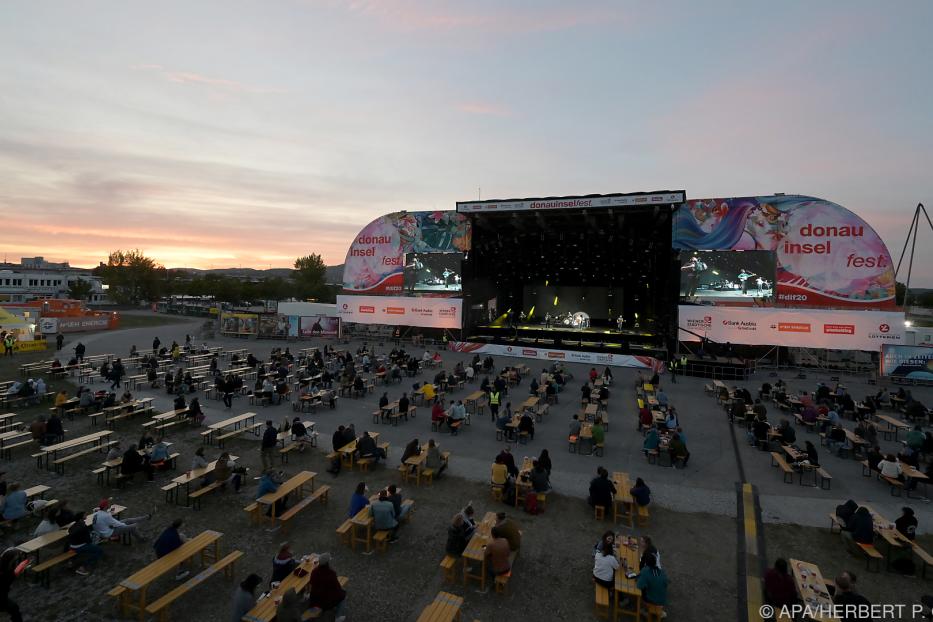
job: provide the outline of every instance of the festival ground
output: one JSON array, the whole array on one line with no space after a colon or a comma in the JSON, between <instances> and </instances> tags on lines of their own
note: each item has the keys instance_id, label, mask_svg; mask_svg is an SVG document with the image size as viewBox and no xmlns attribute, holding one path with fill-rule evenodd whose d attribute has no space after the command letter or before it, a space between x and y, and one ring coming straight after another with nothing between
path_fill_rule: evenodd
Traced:
<instances>
[{"instance_id":1,"label":"festival ground","mask_svg":"<svg viewBox=\"0 0 933 622\"><path fill-rule=\"evenodd\" d=\"M537 456L544 447L551 451L554 490L544 514L533 517L493 502L486 485L492 460L502 447L488 418L478 417L457 436L432 433L427 411L396 427L371 424L371 413L383 389L362 399L341 398L337 410L324 409L306 417L316 422L322 446L291 458L285 472L316 471L318 483L332 486L329 505L314 505L299 515L287 536L251 526L243 509L256 490L252 478L260 468L258 443L250 438L230 441L227 448L252 470L243 493L208 496L200 512L164 503L160 487L169 477L157 474L157 484L134 483L120 490L99 487L89 471L100 461L91 456L72 463L63 477L38 469L26 453L3 465L8 482L51 485L50 498L68 499L73 508L86 508L110 495L134 517L156 507L154 520L142 526L151 538L176 517L185 518L184 532L192 535L211 528L223 533L224 550L241 549L247 554L237 564L237 581L253 571L268 579L277 545L287 538L297 553L331 551L336 572L349 577L349 620L413 621L440 589L464 596L464 620L587 620L593 617L592 547L611 522L597 522L583 498L598 465L645 479L653 492L649 527L631 530L619 523L613 528L624 533L651 534L670 578L668 620L698 621L744 619L744 557L738 545L746 540L735 519L740 500L736 486L743 478L757 489L762 510L764 550L753 551L769 563L778 555L816 562L827 577L848 569L859 574L858 589L874 603L913 603L930 590L929 580L907 579L890 572L868 573L863 560L847 553L838 535L830 535L827 514L848 497L869 504L893 521L905 504L917 510L921 545L933 547L933 512L925 502L894 497L876 478L863 478L857 461L835 457L822 447L823 465L833 476L831 491L786 484L766 453L747 446L744 427L731 426L714 398L703 395L703 379L665 377L661 383L680 415L692 457L686 470L649 465L641 453L642 435L636 432L632 370L616 369L609 405L610 426L603 458L567 453L567 423L579 407L579 385L588 368L569 365L575 377L537 429L533 442L512 447L515 456ZM386 554L362 555L337 542L334 531L344 519L352 488L363 479L372 490L400 481L396 468L402 447L415 436L423 442L432 437L452 453L449 472L429 486L402 485L416 502L415 514ZM477 594L474 587L444 583L438 564L443 557L447 526L453 514L471 499L479 514L504 509L518 521L525 535L507 595ZM52 591L19 580L11 592L30 620L113 620L116 610L105 592L153 559L151 546L106 544L104 558L89 578L59 569L52 577ZM344 472L336 478L326 473L325 449L336 426L353 422L357 431L376 430L391 444L389 467L378 466L367 474ZM201 324L201 320L178 324L68 337L67 352L79 338L91 353L127 354L132 344L144 349L157 334L163 343L181 341ZM174 606L174 620L228 621L234 584L216 577ZM246 347L262 358L276 345L289 345L293 349L322 343L216 339L209 342L227 347ZM179 430L168 435L180 455L179 470L185 470L201 440L194 430ZM232 415L252 410L277 423L294 414L290 406L250 406L245 397L235 400ZM805 381L781 374L793 389L810 389L830 375L808 373ZM139 438L139 422L119 424L116 435L126 445ZM219 401L201 400L209 423L229 416ZM865 385L863 378L842 377L856 399L878 387ZM142 391L154 397L157 411L170 410L171 400L163 391ZM72 438L91 429L86 421L65 422ZM527 378L508 397L516 405L527 397ZM391 400L411 388L412 379L387 388ZM754 393L769 374L761 372L742 384ZM468 356L441 351L447 369ZM27 539L23 529L3 537L9 546ZM916 389L915 396L929 403L933 389ZM798 443L818 439L798 427ZM527 362L499 357L496 366ZM883 441L881 447L894 452L900 443ZM769 408L771 421L781 419L778 410ZM208 459L216 458L217 448L208 448ZM452 396L463 399L470 386ZM166 581L155 594L172 588Z\"/></svg>"}]
</instances>

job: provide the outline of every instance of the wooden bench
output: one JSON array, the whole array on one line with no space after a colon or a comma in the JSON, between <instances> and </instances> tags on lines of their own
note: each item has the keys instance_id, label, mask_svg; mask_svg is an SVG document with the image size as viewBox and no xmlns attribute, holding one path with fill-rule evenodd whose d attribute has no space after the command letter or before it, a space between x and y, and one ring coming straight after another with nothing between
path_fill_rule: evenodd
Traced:
<instances>
[{"instance_id":1,"label":"wooden bench","mask_svg":"<svg viewBox=\"0 0 933 622\"><path fill-rule=\"evenodd\" d=\"M638 524L640 527L644 527L648 526L649 516L649 510L648 506L637 505L637 512Z\"/></svg>"},{"instance_id":2,"label":"wooden bench","mask_svg":"<svg viewBox=\"0 0 933 622\"><path fill-rule=\"evenodd\" d=\"M601 619L608 619L610 611L610 599L609 590L605 587L595 582L595 616Z\"/></svg>"},{"instance_id":3,"label":"wooden bench","mask_svg":"<svg viewBox=\"0 0 933 622\"><path fill-rule=\"evenodd\" d=\"M807 431L811 433L815 431L816 427L816 422L808 422L803 419L801 414L795 412L794 416L798 424L806 427Z\"/></svg>"},{"instance_id":4,"label":"wooden bench","mask_svg":"<svg viewBox=\"0 0 933 622\"><path fill-rule=\"evenodd\" d=\"M28 439L15 443L9 444L5 444L3 448L3 452L5 456L8 460L12 460L12 450L17 448L32 445L35 439L29 438Z\"/></svg>"},{"instance_id":5,"label":"wooden bench","mask_svg":"<svg viewBox=\"0 0 933 622\"><path fill-rule=\"evenodd\" d=\"M783 473L783 479L784 483L792 484L793 480L794 472L793 468L789 466L782 455L776 452L771 452L772 466L779 466Z\"/></svg>"},{"instance_id":6,"label":"wooden bench","mask_svg":"<svg viewBox=\"0 0 933 622\"><path fill-rule=\"evenodd\" d=\"M68 550L43 562L29 568L35 575L41 586L48 588L50 585L50 570L56 566L76 556L75 550L69 548Z\"/></svg>"},{"instance_id":7,"label":"wooden bench","mask_svg":"<svg viewBox=\"0 0 933 622\"><path fill-rule=\"evenodd\" d=\"M360 458L355 462L361 472L368 472L369 465L370 465L375 461L371 458Z\"/></svg>"},{"instance_id":8,"label":"wooden bench","mask_svg":"<svg viewBox=\"0 0 933 622\"><path fill-rule=\"evenodd\" d=\"M912 541L911 544L913 551L922 562L921 578L925 578L925 573L927 566L933 565L933 557L928 553L916 542Z\"/></svg>"},{"instance_id":9,"label":"wooden bench","mask_svg":"<svg viewBox=\"0 0 933 622\"><path fill-rule=\"evenodd\" d=\"M511 568L509 571L504 574L496 575L494 582L494 586L495 592L501 594L505 594L508 590L508 584L512 574Z\"/></svg>"},{"instance_id":10,"label":"wooden bench","mask_svg":"<svg viewBox=\"0 0 933 622\"><path fill-rule=\"evenodd\" d=\"M452 583L456 583L456 566L457 558L450 555L445 555L440 564L440 566L444 573L444 578L446 582Z\"/></svg>"},{"instance_id":11,"label":"wooden bench","mask_svg":"<svg viewBox=\"0 0 933 622\"><path fill-rule=\"evenodd\" d=\"M283 533L287 530L287 526L290 520L296 516L299 512L315 501L320 500L323 505L327 503L330 486L323 485L308 496L301 499L293 506L284 512L281 516L277 517L282 525Z\"/></svg>"},{"instance_id":12,"label":"wooden bench","mask_svg":"<svg viewBox=\"0 0 933 622\"><path fill-rule=\"evenodd\" d=\"M175 482L171 482L160 488L165 494L165 499L167 503L172 501L174 498L180 485Z\"/></svg>"},{"instance_id":13,"label":"wooden bench","mask_svg":"<svg viewBox=\"0 0 933 622\"><path fill-rule=\"evenodd\" d=\"M169 607L173 602L217 573L223 571L226 578L232 579L234 575L234 566L236 561L243 556L243 552L235 550L203 570L196 575L148 605L145 610L149 615L157 615L159 622L168 622Z\"/></svg>"},{"instance_id":14,"label":"wooden bench","mask_svg":"<svg viewBox=\"0 0 933 622\"><path fill-rule=\"evenodd\" d=\"M884 559L883 555L871 544L856 543L866 557L866 569L871 570L871 563L874 559L876 567L875 572L880 571L880 563L882 559Z\"/></svg>"},{"instance_id":15,"label":"wooden bench","mask_svg":"<svg viewBox=\"0 0 933 622\"><path fill-rule=\"evenodd\" d=\"M251 425L248 425L238 429L227 432L216 437L218 444L218 448L223 448L223 442L227 439L236 437L248 431L253 432L263 427L264 424L258 422Z\"/></svg>"},{"instance_id":16,"label":"wooden bench","mask_svg":"<svg viewBox=\"0 0 933 622\"><path fill-rule=\"evenodd\" d=\"M350 545L353 531L353 524L351 519L347 519L336 529L336 533L340 542L344 544Z\"/></svg>"},{"instance_id":17,"label":"wooden bench","mask_svg":"<svg viewBox=\"0 0 933 622\"><path fill-rule=\"evenodd\" d=\"M903 490L905 486L904 482L900 481L900 480L882 475L879 477L886 482L890 487L890 494L893 496L901 496L901 490Z\"/></svg>"},{"instance_id":18,"label":"wooden bench","mask_svg":"<svg viewBox=\"0 0 933 622\"><path fill-rule=\"evenodd\" d=\"M200 509L201 498L219 488L223 485L223 482L219 482L215 481L192 492L188 495L188 499L193 501L192 505L193 509L197 510Z\"/></svg>"},{"instance_id":19,"label":"wooden bench","mask_svg":"<svg viewBox=\"0 0 933 622\"><path fill-rule=\"evenodd\" d=\"M389 538L390 531L386 530L380 530L375 532L373 536L373 540L377 549L384 554L387 550L387 545Z\"/></svg>"},{"instance_id":20,"label":"wooden bench","mask_svg":"<svg viewBox=\"0 0 933 622\"><path fill-rule=\"evenodd\" d=\"M98 452L109 447L117 444L117 441L108 441L100 445L82 450L54 460L53 464L57 473L64 474L64 467L67 462L91 453Z\"/></svg>"},{"instance_id":21,"label":"wooden bench","mask_svg":"<svg viewBox=\"0 0 933 622\"><path fill-rule=\"evenodd\" d=\"M832 477L822 466L817 468L817 473L819 477L821 489L826 490L830 490L831 488Z\"/></svg>"}]
</instances>

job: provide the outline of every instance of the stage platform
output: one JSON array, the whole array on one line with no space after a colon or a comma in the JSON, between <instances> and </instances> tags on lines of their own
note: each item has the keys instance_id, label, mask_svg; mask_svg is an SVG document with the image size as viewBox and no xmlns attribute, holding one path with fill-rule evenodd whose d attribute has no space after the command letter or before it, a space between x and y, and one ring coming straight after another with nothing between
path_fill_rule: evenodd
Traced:
<instances>
[{"instance_id":1,"label":"stage platform","mask_svg":"<svg viewBox=\"0 0 933 622\"><path fill-rule=\"evenodd\" d=\"M710 378L722 380L746 380L750 374L754 372L754 362L732 357L718 357L708 356L703 358L693 357L688 357L686 369L679 372L690 376Z\"/></svg>"},{"instance_id":2,"label":"stage platform","mask_svg":"<svg viewBox=\"0 0 933 622\"><path fill-rule=\"evenodd\" d=\"M611 330L605 327L595 327L579 328L551 326L547 327L540 324L520 324L513 326L502 326L488 325L475 327L468 332L467 341L499 344L546 347L558 349L563 348L573 350L650 356L662 360L667 359L667 352L662 337L643 330Z\"/></svg>"}]
</instances>

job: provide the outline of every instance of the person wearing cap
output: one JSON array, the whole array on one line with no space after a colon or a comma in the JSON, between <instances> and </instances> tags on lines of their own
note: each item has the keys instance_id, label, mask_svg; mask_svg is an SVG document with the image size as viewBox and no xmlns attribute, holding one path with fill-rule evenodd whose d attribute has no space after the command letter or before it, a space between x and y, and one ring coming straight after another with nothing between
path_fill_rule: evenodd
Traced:
<instances>
[{"instance_id":1,"label":"person wearing cap","mask_svg":"<svg viewBox=\"0 0 933 622\"><path fill-rule=\"evenodd\" d=\"M335 622L343 622L346 618L345 614L347 593L341 586L336 572L331 568L331 555L324 553L319 556L317 564L310 574L310 588L308 604L312 608L319 608L324 612L334 610Z\"/></svg>"},{"instance_id":2,"label":"person wearing cap","mask_svg":"<svg viewBox=\"0 0 933 622\"><path fill-rule=\"evenodd\" d=\"M102 549L92 541L91 532L85 521L85 513L81 512L74 517L74 521L69 528L67 538L69 549L76 553L74 561L76 574L86 576L90 573L88 568L96 563L103 555Z\"/></svg>"},{"instance_id":3,"label":"person wearing cap","mask_svg":"<svg viewBox=\"0 0 933 622\"><path fill-rule=\"evenodd\" d=\"M273 564L272 575L270 581L272 583L280 582L290 574L298 564L292 553L289 542L283 542L280 546L277 554L273 559Z\"/></svg>"},{"instance_id":4,"label":"person wearing cap","mask_svg":"<svg viewBox=\"0 0 933 622\"><path fill-rule=\"evenodd\" d=\"M379 492L378 500L371 505L371 510L375 530L380 531L386 530L391 531L389 539L389 543L394 543L398 541L397 533L399 524L396 518L395 508L389 499L387 491L383 490Z\"/></svg>"},{"instance_id":5,"label":"person wearing cap","mask_svg":"<svg viewBox=\"0 0 933 622\"><path fill-rule=\"evenodd\" d=\"M151 519L152 513L142 516L125 519L121 521L114 517L109 510L110 506L109 500L103 498L93 516L92 527L93 531L99 535L102 539L116 538L125 534L129 534L139 540L143 540L138 527L139 523Z\"/></svg>"}]
</instances>

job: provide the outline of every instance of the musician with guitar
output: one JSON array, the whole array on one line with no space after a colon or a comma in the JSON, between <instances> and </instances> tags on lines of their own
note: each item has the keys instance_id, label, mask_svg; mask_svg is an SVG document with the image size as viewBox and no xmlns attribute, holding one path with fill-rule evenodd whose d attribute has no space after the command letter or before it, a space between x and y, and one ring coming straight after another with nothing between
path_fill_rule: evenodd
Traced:
<instances>
[{"instance_id":1,"label":"musician with guitar","mask_svg":"<svg viewBox=\"0 0 933 622\"><path fill-rule=\"evenodd\" d=\"M747 269L743 268L737 277L741 281L742 291L743 296L748 294L748 282L751 277L758 276L754 273L750 273Z\"/></svg>"}]
</instances>

